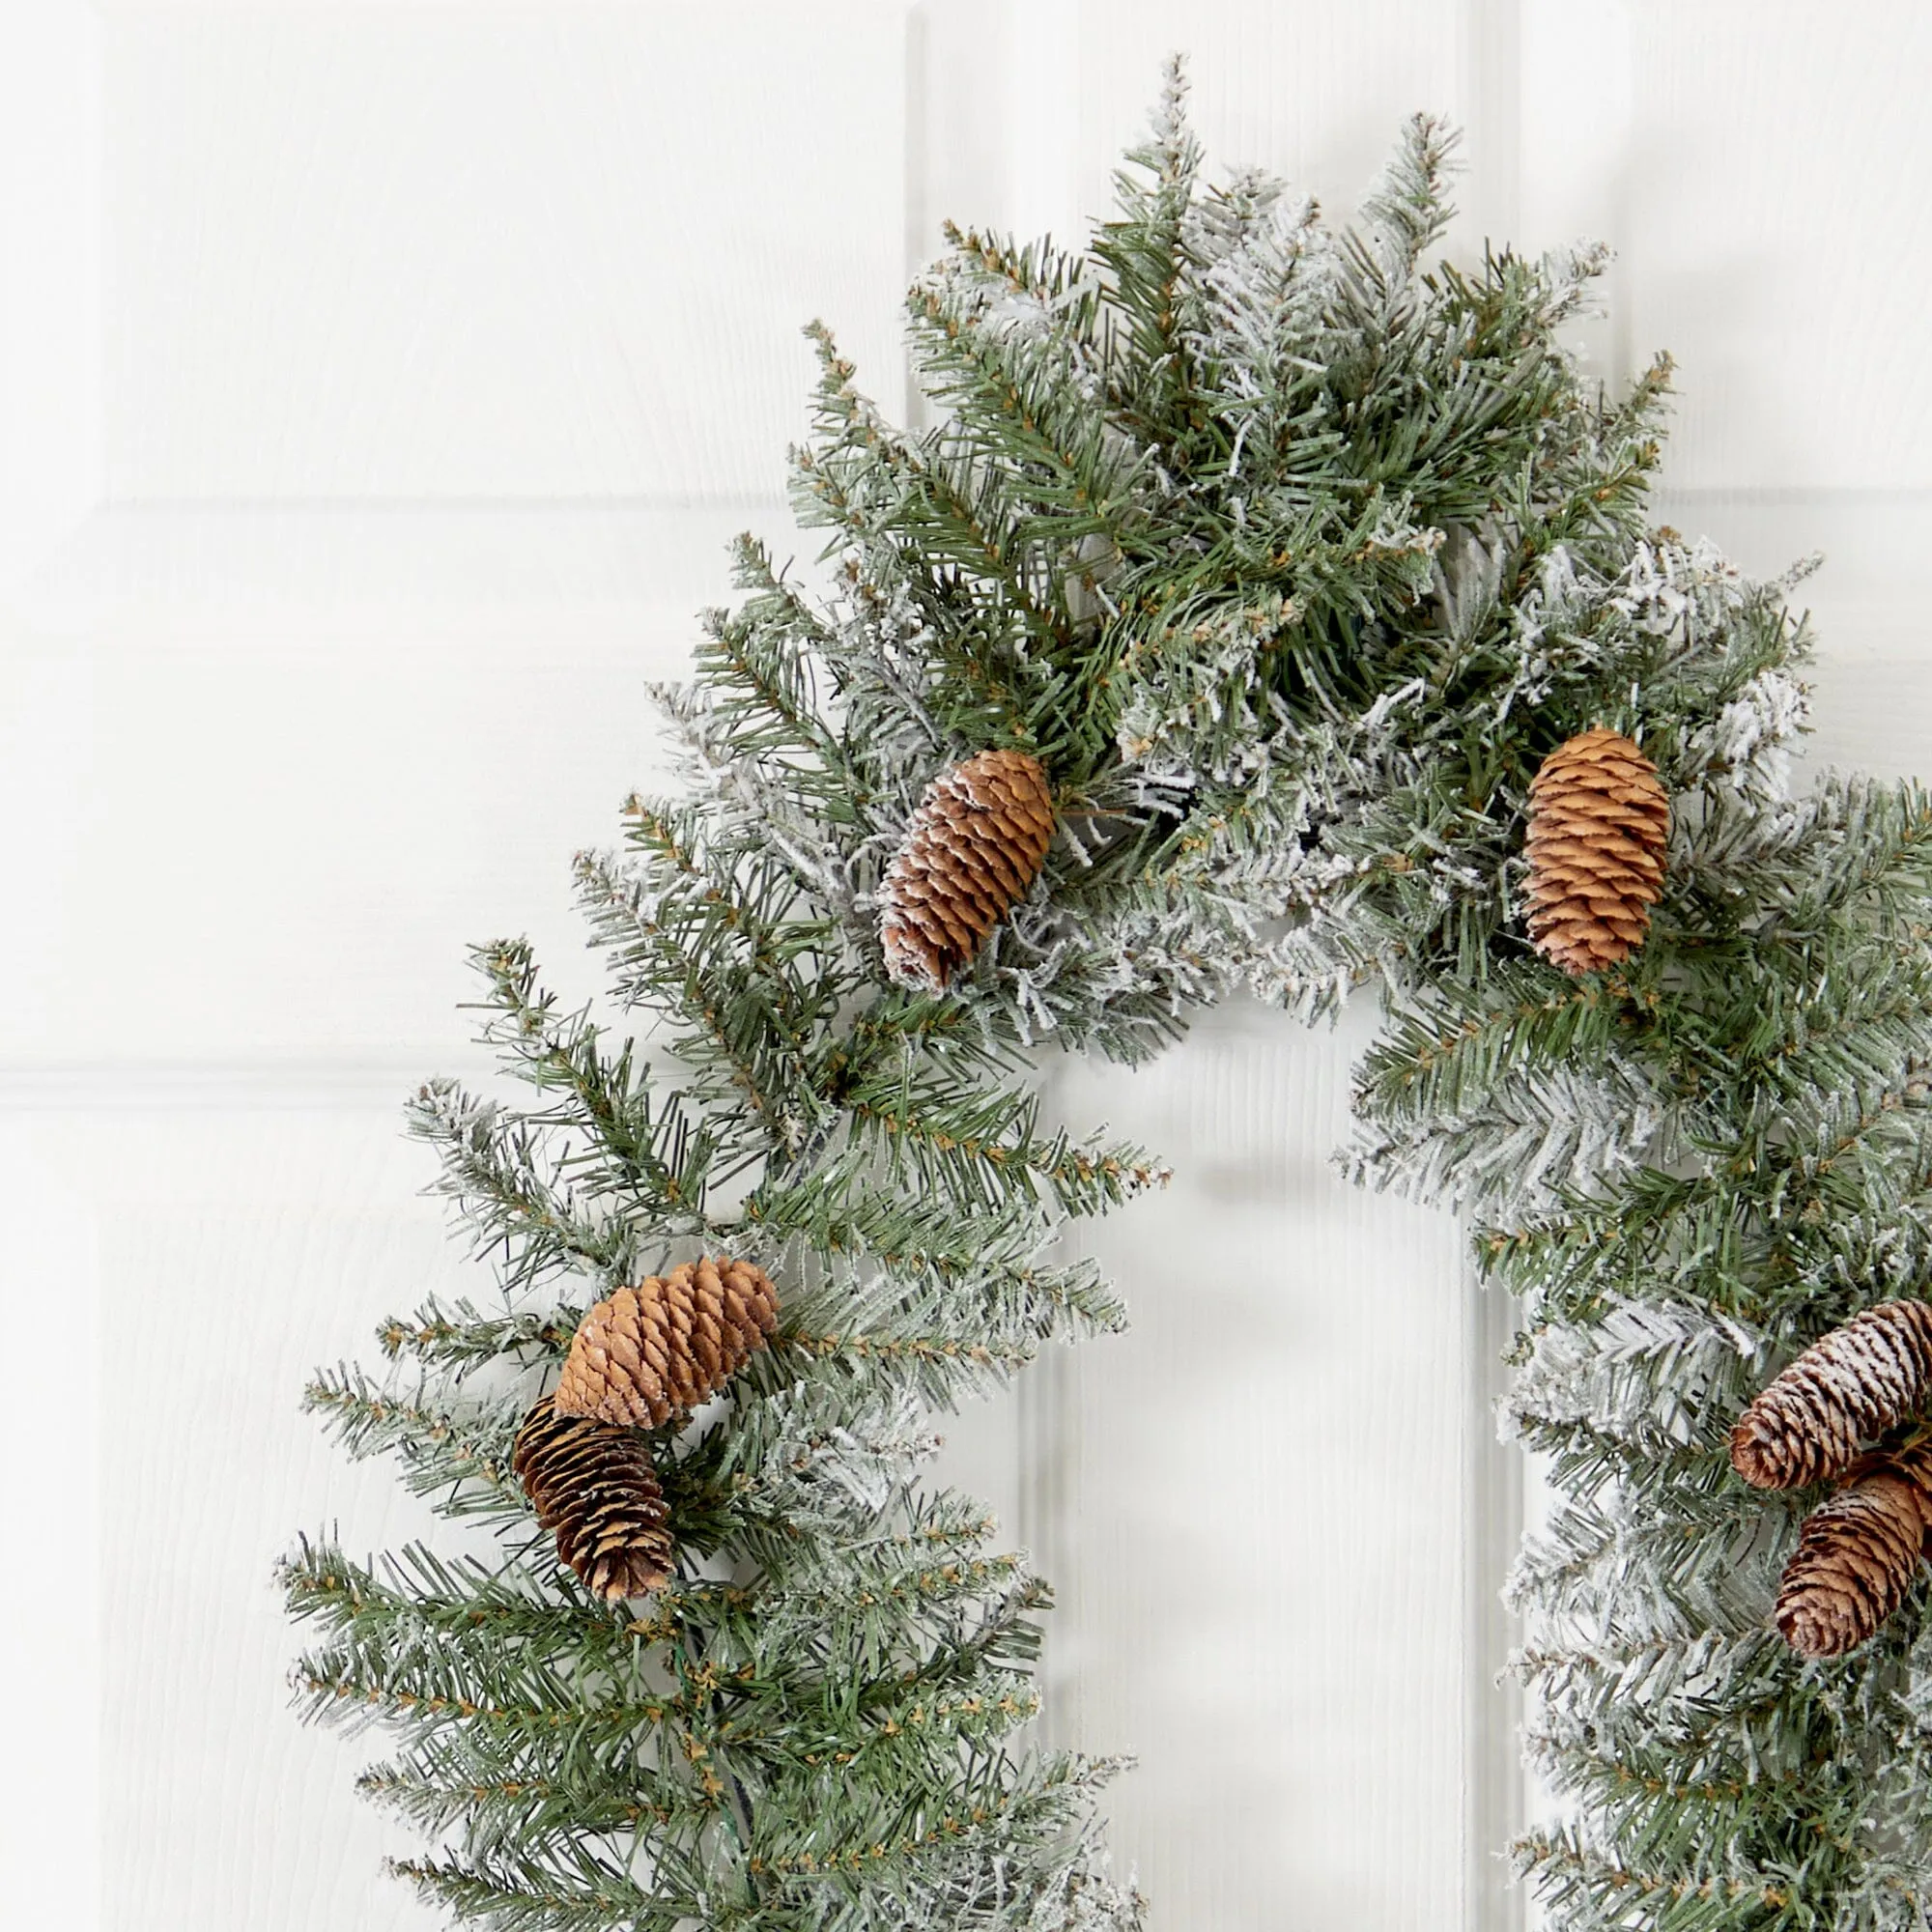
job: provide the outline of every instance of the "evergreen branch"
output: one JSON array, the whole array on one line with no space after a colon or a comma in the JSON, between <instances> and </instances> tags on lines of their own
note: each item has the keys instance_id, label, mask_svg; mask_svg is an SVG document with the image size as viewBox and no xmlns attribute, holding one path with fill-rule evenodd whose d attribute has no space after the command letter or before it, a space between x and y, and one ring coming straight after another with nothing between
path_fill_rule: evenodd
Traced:
<instances>
[{"instance_id":1,"label":"evergreen branch","mask_svg":"<svg viewBox=\"0 0 1932 1932\"><path fill-rule=\"evenodd\" d=\"M855 367L838 355L828 331L815 323L809 330L821 362L818 448L795 453L796 498L802 522L834 524L871 554L890 542L892 577L911 576L936 615L963 597L992 619L990 633L975 645L937 630L944 668L1004 724L1007 742L1026 744L1033 735L1018 702L1025 673L1013 629L1049 652L1071 644L1065 616L1044 600L1033 562L1006 506L997 469L979 464L968 449L949 447L941 431L919 442L892 432L851 385Z\"/></svg>"},{"instance_id":2,"label":"evergreen branch","mask_svg":"<svg viewBox=\"0 0 1932 1932\"><path fill-rule=\"evenodd\" d=\"M700 1896L668 1889L654 1873L648 1889L629 1873L586 1852L579 1853L569 1869L556 1871L549 1863L500 1851L472 1857L390 1861L390 1872L411 1882L426 1900L448 1907L461 1918L482 1919L497 1932L600 1932L617 1922L641 1932L673 1932L690 1921L721 1926L741 1922L713 1916Z\"/></svg>"},{"instance_id":3,"label":"evergreen branch","mask_svg":"<svg viewBox=\"0 0 1932 1932\"><path fill-rule=\"evenodd\" d=\"M436 1186L474 1228L477 1250L501 1249L506 1286L515 1292L561 1270L580 1267L606 1274L622 1272L632 1248L628 1233L593 1218L571 1184L560 1157L549 1151L550 1136L542 1124L507 1117L496 1104L475 1099L451 1079L427 1082L412 1101L408 1116L411 1132L435 1147L442 1170Z\"/></svg>"},{"instance_id":4,"label":"evergreen branch","mask_svg":"<svg viewBox=\"0 0 1932 1932\"><path fill-rule=\"evenodd\" d=\"M356 1779L359 1792L401 1815L427 1835L439 1836L460 1825L466 1851L490 1850L519 1843L545 1842L579 1833L603 1834L655 1828L681 1833L699 1831L718 1817L715 1801L661 1804L598 1780L530 1776L479 1777L466 1753L446 1749L441 1739L431 1738L412 1746L406 1757L368 1769Z\"/></svg>"},{"instance_id":5,"label":"evergreen branch","mask_svg":"<svg viewBox=\"0 0 1932 1932\"><path fill-rule=\"evenodd\" d=\"M307 1654L297 1665L293 1681L308 1699L311 1715L356 1726L379 1720L407 1720L417 1736L459 1723L497 1734L493 1749L515 1749L524 1742L568 1732L571 1745L582 1747L632 1739L642 1727L663 1725L674 1719L680 1708L677 1698L646 1698L612 1704L591 1704L563 1687L542 1683L526 1698L482 1702L450 1682L447 1672L414 1674L390 1667L372 1673L364 1657L352 1652L325 1650Z\"/></svg>"},{"instance_id":6,"label":"evergreen branch","mask_svg":"<svg viewBox=\"0 0 1932 1932\"><path fill-rule=\"evenodd\" d=\"M843 791L836 781L841 766L836 738L822 721L822 705L813 675L814 655L821 657L834 646L829 625L775 569L766 546L742 534L730 549L734 582L750 594L736 611L708 612L696 655L694 683L713 694L733 724L732 739L741 755L781 761L787 779L810 791L814 803L835 813L844 809Z\"/></svg>"},{"instance_id":7,"label":"evergreen branch","mask_svg":"<svg viewBox=\"0 0 1932 1932\"><path fill-rule=\"evenodd\" d=\"M1626 1043L1633 1022L1659 1004L1654 989L1634 989L1614 974L1578 985L1550 988L1547 974L1521 972L1497 974L1463 1003L1432 1002L1428 1009L1399 1012L1368 1055L1357 1076L1357 1109L1367 1117L1424 1119L1460 1112L1473 1097L1494 1089L1505 1077L1557 1063L1600 1065Z\"/></svg>"},{"instance_id":8,"label":"evergreen branch","mask_svg":"<svg viewBox=\"0 0 1932 1932\"><path fill-rule=\"evenodd\" d=\"M922 1278L938 1284L948 1305L975 1311L993 1332L1045 1340L1121 1329L1125 1314L1091 1262L1057 1267L1040 1265L1037 1259L1055 1233L1026 1204L1009 1204L993 1214L961 1213L936 1201L898 1200L885 1194L842 1191L812 1180L790 1185L762 1184L745 1203L746 1221L780 1236L795 1235L817 1254L875 1264L890 1277L880 1293L899 1288L914 1307L932 1305L918 1296Z\"/></svg>"},{"instance_id":9,"label":"evergreen branch","mask_svg":"<svg viewBox=\"0 0 1932 1932\"><path fill-rule=\"evenodd\" d=\"M999 1373L1004 1378L1033 1359L1035 1351L1030 1349L997 1349L981 1343L966 1343L948 1335L911 1336L856 1333L829 1334L791 1331L777 1340L780 1348L796 1350L818 1361L840 1356L859 1363L915 1364L921 1367L961 1365Z\"/></svg>"},{"instance_id":10,"label":"evergreen branch","mask_svg":"<svg viewBox=\"0 0 1932 1932\"><path fill-rule=\"evenodd\" d=\"M303 1394L303 1410L322 1415L354 1460L392 1453L402 1462L402 1480L415 1493L440 1499L437 1506L443 1514L525 1517L528 1509L510 1470L510 1448L521 1414L492 1404L431 1405L419 1392L412 1400L374 1384L360 1370L346 1364L334 1372L317 1375Z\"/></svg>"},{"instance_id":11,"label":"evergreen branch","mask_svg":"<svg viewBox=\"0 0 1932 1932\"><path fill-rule=\"evenodd\" d=\"M1009 1198L1035 1200L1042 1185L1067 1213L1095 1212L1167 1181L1170 1171L1136 1148L1077 1143L1064 1131L1042 1139L1036 1131L1037 1101L1030 1094L985 1091L942 1098L901 1087L863 1091L845 1102L861 1140L885 1145L890 1179L896 1184L912 1174L922 1190L936 1189L967 1210L997 1209Z\"/></svg>"},{"instance_id":12,"label":"evergreen branch","mask_svg":"<svg viewBox=\"0 0 1932 1932\"><path fill-rule=\"evenodd\" d=\"M757 1147L797 1150L821 1110L806 1055L816 1019L837 1002L836 987L814 987L788 963L775 969L770 957L733 960L719 934L746 927L748 916L716 886L708 886L695 899L666 895L649 880L626 876L597 855L580 854L576 867L580 899L618 976L617 992L627 1006L652 1006L671 1022L671 1038L686 1065L701 1076L691 1092L717 1113L735 1102L755 1128ZM826 929L815 923L809 945L822 943ZM730 1133L713 1126L714 1137Z\"/></svg>"},{"instance_id":13,"label":"evergreen branch","mask_svg":"<svg viewBox=\"0 0 1932 1932\"><path fill-rule=\"evenodd\" d=\"M628 1614L586 1597L562 1604L536 1593L532 1579L513 1569L491 1571L473 1560L447 1560L418 1542L384 1558L381 1569L352 1561L334 1545L310 1546L305 1538L277 1570L292 1619L317 1621L350 1649L394 1654L390 1646L473 1654L476 1664L486 1667L493 1659L565 1659L587 1672L609 1672L635 1664L631 1642L639 1632Z\"/></svg>"},{"instance_id":14,"label":"evergreen branch","mask_svg":"<svg viewBox=\"0 0 1932 1932\"><path fill-rule=\"evenodd\" d=\"M1194 375L1177 300L1185 271L1194 262L1187 245L1186 219L1204 154L1185 120L1186 78L1178 57L1166 66L1161 99L1144 142L1130 150L1114 179L1119 214L1095 233L1092 252L1109 273L1108 306L1119 345L1109 385L1110 399L1130 435L1152 438L1180 468L1195 432L1211 434L1210 420L1197 403Z\"/></svg>"},{"instance_id":15,"label":"evergreen branch","mask_svg":"<svg viewBox=\"0 0 1932 1932\"><path fill-rule=\"evenodd\" d=\"M484 1316L465 1299L448 1307L431 1296L408 1317L390 1317L376 1331L384 1355L393 1361L406 1355L431 1368L450 1370L460 1375L510 1356L521 1364L560 1362L566 1355L584 1309L572 1304L559 1304L547 1313L527 1312L498 1317Z\"/></svg>"},{"instance_id":16,"label":"evergreen branch","mask_svg":"<svg viewBox=\"0 0 1932 1932\"><path fill-rule=\"evenodd\" d=\"M1603 1820L1624 1859L1638 1864L1678 1861L1691 1846L1707 1865L1728 1857L1745 1861L1781 1842L1799 1859L1817 1849L1820 1841L1841 1853L1857 1856L1856 1784L1832 1763L1771 1773L1744 1758L1714 1762L1689 1778L1675 1774L1682 1753L1640 1752L1618 1756L1592 1747L1567 1745L1537 1754L1537 1763L1559 1790L1582 1800Z\"/></svg>"},{"instance_id":17,"label":"evergreen branch","mask_svg":"<svg viewBox=\"0 0 1932 1932\"><path fill-rule=\"evenodd\" d=\"M1520 1873L1534 1876L1547 1908L1570 1911L1580 1905L1605 1917L1584 1922L1628 1925L1632 1912L1644 1912L1643 1923L1662 1932L1690 1932L1690 1928L1745 1927L1766 1928L1792 1923L1793 1886L1781 1875L1721 1875L1632 1869L1613 1858L1588 1851L1572 1833L1561 1832L1530 1833L1515 1846Z\"/></svg>"},{"instance_id":18,"label":"evergreen branch","mask_svg":"<svg viewBox=\"0 0 1932 1932\"><path fill-rule=\"evenodd\" d=\"M655 1102L628 1039L611 1059L600 1047L603 1031L589 1020L587 1009L568 1016L558 1014L556 996L539 986L529 945L519 939L474 949L471 961L489 984L482 1041L498 1049L511 1066L540 1092L565 1095L556 1118L582 1131L590 1148L577 1159L600 1188L623 1193L633 1215L640 1211L669 1234L700 1232L706 1227L701 1211L705 1181L717 1146L709 1124L693 1119L676 1094Z\"/></svg>"}]
</instances>

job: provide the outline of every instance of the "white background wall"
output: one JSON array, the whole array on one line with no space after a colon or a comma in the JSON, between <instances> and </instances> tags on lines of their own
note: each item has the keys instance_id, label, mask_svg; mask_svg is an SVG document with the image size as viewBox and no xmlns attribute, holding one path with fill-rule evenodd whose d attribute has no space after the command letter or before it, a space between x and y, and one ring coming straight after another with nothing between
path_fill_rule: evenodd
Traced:
<instances>
[{"instance_id":1,"label":"white background wall","mask_svg":"<svg viewBox=\"0 0 1932 1932\"><path fill-rule=\"evenodd\" d=\"M399 1099L427 1070L465 1070L463 945L525 929L573 990L595 983L567 902L568 854L611 837L615 801L653 773L639 685L682 664L696 608L724 595L722 541L748 526L790 547L778 491L810 380L800 323L823 314L890 409L907 406L895 303L942 215L1066 235L1096 214L1171 46L1191 51L1197 122L1216 159L1268 162L1346 210L1412 108L1446 110L1468 130L1459 250L1605 236L1621 253L1586 352L1611 380L1667 345L1684 393L1662 514L1767 572L1822 546L1819 756L1912 772L1932 706L1917 583L1932 521L1932 394L1923 355L1932 22L1908 0L951 0L506 7L465 1L205 7L20 0L0 24L0 857L12 919L0 960L0 1150L13 1207L1 1257L14 1369L0 1439L14 1507L0 1601L10 1671L9 1901L23 1927L138 1923L150 1932L376 1932L435 1922L377 1868L407 1837L349 1789L375 1747L296 1727L270 1565L297 1528L337 1520L352 1546L392 1544L423 1524L382 1468L350 1469L294 1407L310 1366L369 1350L374 1321L430 1291L474 1286L398 1132ZM1326 1169L1362 1028L1320 1037L1239 1008L1139 1078L1068 1068L1061 1104L1155 1142L1181 1170L1174 1190L1096 1231L1137 1311L1136 1332L1037 1373L1019 1399L960 1421L952 1452L1063 1589L1047 1664L1052 1736L1144 1754L1114 1813L1163 1931L1505 1924L1488 1854L1517 1809L1493 1588L1513 1532L1511 1474L1487 1440L1487 1363L1507 1315L1473 1300L1447 1222L1340 1188Z\"/></svg>"}]
</instances>

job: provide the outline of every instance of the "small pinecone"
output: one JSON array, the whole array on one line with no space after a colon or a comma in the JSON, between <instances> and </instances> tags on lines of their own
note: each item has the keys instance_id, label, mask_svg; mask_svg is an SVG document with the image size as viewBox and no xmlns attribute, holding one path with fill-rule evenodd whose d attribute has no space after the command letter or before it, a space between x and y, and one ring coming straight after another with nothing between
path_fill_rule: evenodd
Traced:
<instances>
[{"instance_id":1,"label":"small pinecone","mask_svg":"<svg viewBox=\"0 0 1932 1932\"><path fill-rule=\"evenodd\" d=\"M1850 1467L1862 1442L1880 1436L1918 1407L1932 1378L1932 1303L1903 1298L1869 1307L1806 1349L1751 1402L1735 1424L1730 1440L1731 1463L1747 1482L1766 1490L1798 1487L1838 1476Z\"/></svg>"},{"instance_id":2,"label":"small pinecone","mask_svg":"<svg viewBox=\"0 0 1932 1932\"><path fill-rule=\"evenodd\" d=\"M593 1305L579 1325L554 1397L558 1413L644 1428L660 1427L679 1410L696 1407L722 1386L777 1327L777 1291L768 1276L753 1263L704 1260L673 1268L665 1278L650 1277Z\"/></svg>"},{"instance_id":3,"label":"small pinecone","mask_svg":"<svg viewBox=\"0 0 1932 1932\"><path fill-rule=\"evenodd\" d=\"M1900 1605L1918 1572L1927 1529L1932 1523L1932 1459L1923 1447L1907 1453L1838 1491L1804 1520L1797 1549L1782 1574L1775 1614L1776 1627L1793 1649L1807 1658L1837 1657L1866 1642Z\"/></svg>"},{"instance_id":4,"label":"small pinecone","mask_svg":"<svg viewBox=\"0 0 1932 1932\"><path fill-rule=\"evenodd\" d=\"M1045 769L1036 758L1014 750L989 750L945 772L929 786L880 886L881 935L889 977L898 984L929 991L943 991L955 972L971 960L1006 912L1029 890L1040 869L1054 836L1056 817Z\"/></svg>"},{"instance_id":5,"label":"small pinecone","mask_svg":"<svg viewBox=\"0 0 1932 1932\"><path fill-rule=\"evenodd\" d=\"M518 1431L511 1461L543 1527L554 1531L558 1557L596 1594L610 1601L650 1593L668 1579L674 1562L667 1505L646 1445L631 1431L596 1421L559 1415L549 1394L532 1406Z\"/></svg>"},{"instance_id":6,"label":"small pinecone","mask_svg":"<svg viewBox=\"0 0 1932 1932\"><path fill-rule=\"evenodd\" d=\"M1529 863L1528 927L1536 952L1574 976L1619 963L1642 942L1648 927L1649 908L1662 895L1670 803L1654 766L1630 739L1601 726L1573 737L1547 756L1531 783L1526 851Z\"/></svg>"}]
</instances>

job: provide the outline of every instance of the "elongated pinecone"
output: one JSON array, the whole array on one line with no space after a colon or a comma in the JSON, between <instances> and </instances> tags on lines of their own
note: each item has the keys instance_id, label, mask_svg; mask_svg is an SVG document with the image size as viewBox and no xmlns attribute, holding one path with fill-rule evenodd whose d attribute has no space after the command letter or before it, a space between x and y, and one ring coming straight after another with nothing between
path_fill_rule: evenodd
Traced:
<instances>
[{"instance_id":1,"label":"elongated pinecone","mask_svg":"<svg viewBox=\"0 0 1932 1932\"><path fill-rule=\"evenodd\" d=\"M611 1601L650 1593L669 1578L674 1561L668 1509L646 1444L632 1431L601 1422L558 1414L549 1394L530 1408L516 1435L511 1463L532 1503L541 1526L554 1531L558 1556L595 1594Z\"/></svg>"},{"instance_id":2,"label":"elongated pinecone","mask_svg":"<svg viewBox=\"0 0 1932 1932\"><path fill-rule=\"evenodd\" d=\"M1900 1605L1918 1572L1928 1527L1932 1527L1932 1458L1923 1446L1906 1453L1840 1490L1809 1515L1801 1527L1799 1547L1783 1572L1775 1615L1776 1627L1792 1648L1807 1658L1836 1657L1868 1641Z\"/></svg>"},{"instance_id":3,"label":"elongated pinecone","mask_svg":"<svg viewBox=\"0 0 1932 1932\"><path fill-rule=\"evenodd\" d=\"M1007 911L1026 894L1037 876L1054 835L1056 816L1045 770L1037 760L1013 749L982 752L943 774L930 784L880 886L881 936L889 977L896 983L924 990L942 991L957 971L972 959Z\"/></svg>"},{"instance_id":4,"label":"elongated pinecone","mask_svg":"<svg viewBox=\"0 0 1932 1932\"><path fill-rule=\"evenodd\" d=\"M1729 1443L1732 1464L1746 1481L1766 1490L1798 1487L1841 1475L1859 1455L1861 1444L1885 1434L1919 1406L1932 1378L1932 1303L1903 1298L1869 1307L1806 1349L1749 1404L1734 1427Z\"/></svg>"},{"instance_id":5,"label":"elongated pinecone","mask_svg":"<svg viewBox=\"0 0 1932 1932\"><path fill-rule=\"evenodd\" d=\"M1650 908L1662 895L1669 822L1669 801L1654 766L1630 739L1601 726L1573 737L1546 757L1531 784L1526 851L1529 863L1528 923L1533 946L1545 957L1574 976L1619 963L1644 940Z\"/></svg>"},{"instance_id":6,"label":"elongated pinecone","mask_svg":"<svg viewBox=\"0 0 1932 1932\"><path fill-rule=\"evenodd\" d=\"M555 1395L557 1412L643 1428L660 1427L678 1411L697 1406L725 1382L777 1327L777 1289L762 1269L747 1262L704 1259L621 1290L591 1307L578 1327Z\"/></svg>"}]
</instances>

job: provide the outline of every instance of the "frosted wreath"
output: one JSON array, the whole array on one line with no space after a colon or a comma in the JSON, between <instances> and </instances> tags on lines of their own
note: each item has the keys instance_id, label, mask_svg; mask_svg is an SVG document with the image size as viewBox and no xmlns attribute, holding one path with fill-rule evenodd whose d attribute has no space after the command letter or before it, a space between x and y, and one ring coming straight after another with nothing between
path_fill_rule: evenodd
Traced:
<instances>
[{"instance_id":1,"label":"frosted wreath","mask_svg":"<svg viewBox=\"0 0 1932 1932\"><path fill-rule=\"evenodd\" d=\"M460 1918L561 1932L1133 1926L1143 1902L1109 1873L1094 1796L1117 1767L1025 1743L1046 1585L1001 1549L980 1505L923 1483L932 1412L1002 1384L1047 1345L1121 1326L1122 1310L1091 1263L1049 1260L1066 1223L1159 1183L1154 1156L1045 1127L1025 1075L1048 1050L1149 1059L1205 1004L1243 989L1311 1021L1363 988L1386 1022L1356 1076L1353 1174L1460 1208L1489 1285L1523 1301L1508 1428L1550 1459L1558 1503L1507 1579L1523 1618L1528 1755L1572 1811L1513 1848L1555 1927L1908 1927L1932 1911L1932 1634L1924 1634L1918 1448L1861 1437L1921 1394L1918 1329L1888 1316L1885 1387L1859 1397L1810 1369L1775 1401L1778 1468L1834 1468L1846 1487L1763 1491L1729 1464L1738 1417L1782 1368L1868 1306L1923 1300L1932 1278L1932 806L1915 787L1835 777L1793 797L1785 758L1804 720L1805 630L1768 585L1647 519L1668 365L1602 399L1558 342L1602 257L1436 263L1450 135L1420 118L1349 230L1255 172L1206 188L1178 73L1086 254L959 232L910 294L912 343L939 425L908 433L881 418L822 329L814 430L792 470L802 522L827 533L828 586L812 591L742 541L735 607L707 616L694 683L660 695L683 744L686 797L630 802L623 851L580 857L576 876L627 1034L547 991L525 943L480 947L487 1040L531 1091L521 1108L436 1080L412 1105L448 1197L501 1273L500 1306L431 1303L384 1326L385 1375L344 1365L308 1393L354 1455L393 1452L411 1488L497 1533L490 1561L414 1546L369 1562L304 1540L283 1565L290 1610L318 1633L296 1676L312 1712L382 1723L394 1749L362 1782L433 1840L397 1868ZM642 1385L676 1311L611 1298L701 1261L719 1283L682 1316L701 1361L637 1427L558 1416L549 1402L586 1309L603 1302L584 1386ZM1532 893L1531 781L1552 752L1588 733L1633 787L1630 824L1552 820ZM996 768L1013 781L996 836L957 774ZM725 1308L740 1263L774 1291ZM1829 1411L1829 1451L1794 1439Z\"/></svg>"}]
</instances>

